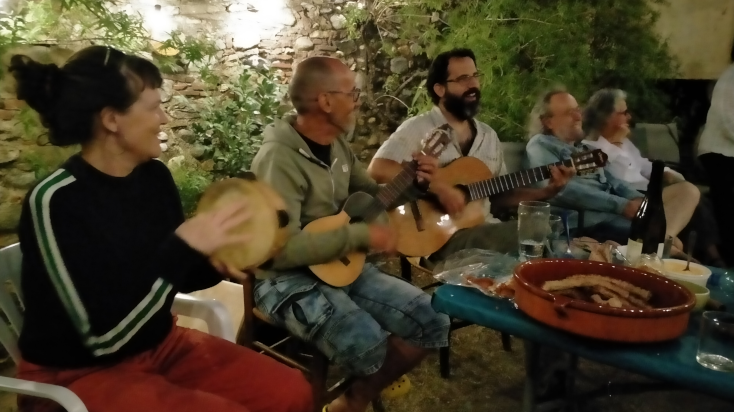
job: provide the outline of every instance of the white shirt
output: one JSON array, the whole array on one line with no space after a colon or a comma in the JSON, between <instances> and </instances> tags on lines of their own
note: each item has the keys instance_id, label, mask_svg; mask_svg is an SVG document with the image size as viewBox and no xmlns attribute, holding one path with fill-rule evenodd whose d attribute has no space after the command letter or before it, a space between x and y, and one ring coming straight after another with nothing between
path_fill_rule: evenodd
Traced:
<instances>
[{"instance_id":1,"label":"white shirt","mask_svg":"<svg viewBox=\"0 0 734 412\"><path fill-rule=\"evenodd\" d=\"M374 158L381 158L395 161L399 163L412 160L412 154L421 148L423 139L434 129L447 123L447 121L439 107L435 106L432 110L417 116L408 119L400 125L397 129L382 145L375 154ZM468 155L477 158L487 165L494 176L507 174L500 142L496 133L490 126L477 120L473 120L477 133ZM451 131L452 144L447 147L439 157L439 166L442 167L463 156L458 139ZM485 220L489 223L496 223L500 221L490 213L490 203L488 199L484 200Z\"/></svg>"},{"instance_id":2,"label":"white shirt","mask_svg":"<svg viewBox=\"0 0 734 412\"><path fill-rule=\"evenodd\" d=\"M608 157L607 167L614 177L627 182L631 184L635 189L645 191L647 190L652 169L652 163L649 159L642 157L641 153L637 147L628 139L624 139L620 147L611 143L601 136L596 141L588 140L584 140L583 143L603 151ZM669 168L667 166L664 171L672 173L684 180L683 176Z\"/></svg>"},{"instance_id":3,"label":"white shirt","mask_svg":"<svg viewBox=\"0 0 734 412\"><path fill-rule=\"evenodd\" d=\"M706 153L717 153L729 157L734 157L734 63L721 75L715 86L712 95L711 105L707 115L707 121L699 142L698 153L699 156Z\"/></svg>"}]
</instances>

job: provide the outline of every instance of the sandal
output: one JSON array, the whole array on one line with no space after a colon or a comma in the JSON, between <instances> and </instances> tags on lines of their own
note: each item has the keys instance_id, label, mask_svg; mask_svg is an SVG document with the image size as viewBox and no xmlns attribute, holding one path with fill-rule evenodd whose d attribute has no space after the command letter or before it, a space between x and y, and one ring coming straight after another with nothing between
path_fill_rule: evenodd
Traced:
<instances>
[{"instance_id":1,"label":"sandal","mask_svg":"<svg viewBox=\"0 0 734 412\"><path fill-rule=\"evenodd\" d=\"M404 375L390 385L381 392L381 396L388 399L394 398L402 396L406 394L410 391L411 387L410 381L406 375Z\"/></svg>"}]
</instances>

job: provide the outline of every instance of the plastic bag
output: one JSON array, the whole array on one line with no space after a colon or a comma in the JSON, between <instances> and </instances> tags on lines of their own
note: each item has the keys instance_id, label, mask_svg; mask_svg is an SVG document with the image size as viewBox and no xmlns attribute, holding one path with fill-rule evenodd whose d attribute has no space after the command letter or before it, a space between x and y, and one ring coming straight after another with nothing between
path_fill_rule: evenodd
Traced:
<instances>
[{"instance_id":1,"label":"plastic bag","mask_svg":"<svg viewBox=\"0 0 734 412\"><path fill-rule=\"evenodd\" d=\"M445 260L439 263L434 269L434 278L444 283L455 285L475 288L490 296L509 298L515 294L511 282L514 269L519 262L515 257L494 251L478 249L466 249L452 254Z\"/></svg>"}]
</instances>

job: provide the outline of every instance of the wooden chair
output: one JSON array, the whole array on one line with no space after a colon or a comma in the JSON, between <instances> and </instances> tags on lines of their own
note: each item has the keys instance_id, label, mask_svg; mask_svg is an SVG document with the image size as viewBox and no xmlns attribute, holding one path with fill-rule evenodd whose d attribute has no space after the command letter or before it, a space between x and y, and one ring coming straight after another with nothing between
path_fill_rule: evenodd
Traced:
<instances>
[{"instance_id":1,"label":"wooden chair","mask_svg":"<svg viewBox=\"0 0 734 412\"><path fill-rule=\"evenodd\" d=\"M254 275L248 274L248 278L241 282L244 302L244 315L237 335L236 342L241 345L260 352L294 368L301 370L307 377L312 386L314 399L317 405L323 405L330 402L342 394L351 383L351 378L342 379L331 387L327 388L327 379L329 363L328 358L313 346L291 335L283 329L278 327L263 313L254 305ZM377 412L384 412L383 402L379 398L373 401L373 409Z\"/></svg>"},{"instance_id":2,"label":"wooden chair","mask_svg":"<svg viewBox=\"0 0 734 412\"><path fill-rule=\"evenodd\" d=\"M459 319L451 318L451 322L448 339L449 345L439 349L439 367L442 378L447 379L450 377L450 359L451 335L453 331L469 326L473 325L473 323ZM424 266L422 258L400 256L401 277L407 281L412 283L412 269L415 269L431 277L433 272ZM511 345L511 336L505 333L501 333L501 337L503 349L508 352L512 350ZM424 291L441 285L442 283L437 281L421 288Z\"/></svg>"}]
</instances>

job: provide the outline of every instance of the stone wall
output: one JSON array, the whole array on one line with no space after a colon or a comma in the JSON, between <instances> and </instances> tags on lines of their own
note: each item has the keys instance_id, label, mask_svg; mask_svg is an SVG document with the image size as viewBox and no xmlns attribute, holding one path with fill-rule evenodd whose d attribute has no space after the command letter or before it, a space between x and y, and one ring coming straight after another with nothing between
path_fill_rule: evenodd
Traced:
<instances>
[{"instance_id":1,"label":"stone wall","mask_svg":"<svg viewBox=\"0 0 734 412\"><path fill-rule=\"evenodd\" d=\"M188 35L205 34L216 43L218 64L224 71L245 64L262 64L270 66L287 83L297 62L309 56L326 55L340 58L358 74L365 92L352 145L362 161L369 161L374 152L396 126L407 110L382 92L386 77L392 74L402 83L416 68L409 43L396 44L395 53L389 57L380 51L381 44L348 39L346 8L359 3L343 0L313 0L309 1L287 0L128 0L119 6L130 12L140 13L153 39L164 41L167 33L177 29ZM53 169L77 149L49 146L41 130L31 133L25 131L21 113L24 104L14 98L11 88L5 82L0 93L0 247L16 241L15 230L20 215L22 198L39 177ZM163 101L171 120L160 137L164 161L187 154L200 159L204 151L196 145L193 134L188 128L197 113L176 105L174 96L179 95L195 100L208 94L194 66L186 73L164 76ZM36 45L26 52L37 60L61 64L74 51ZM404 87L400 99L411 101L411 87Z\"/></svg>"}]
</instances>

